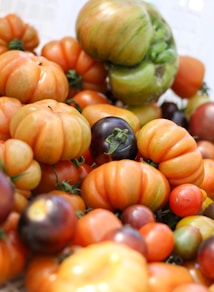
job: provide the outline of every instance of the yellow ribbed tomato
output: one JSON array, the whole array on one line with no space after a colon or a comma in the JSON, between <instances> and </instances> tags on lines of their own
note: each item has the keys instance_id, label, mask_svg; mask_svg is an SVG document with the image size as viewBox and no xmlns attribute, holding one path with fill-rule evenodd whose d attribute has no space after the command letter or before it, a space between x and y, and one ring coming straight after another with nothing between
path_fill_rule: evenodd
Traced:
<instances>
[{"instance_id":1,"label":"yellow ribbed tomato","mask_svg":"<svg viewBox=\"0 0 214 292\"><path fill-rule=\"evenodd\" d=\"M54 164L61 160L67 160L80 157L89 147L91 140L91 129L88 122L81 113L73 107L52 99L48 99L25 105L16 112L11 121L10 126L10 131L12 138L23 140L31 146L33 150L35 158L40 162L50 164Z\"/></svg>"},{"instance_id":2,"label":"yellow ribbed tomato","mask_svg":"<svg viewBox=\"0 0 214 292\"><path fill-rule=\"evenodd\" d=\"M137 143L139 151L144 160L149 160L156 164L157 168L166 176L171 185L173 186L185 183L192 183L200 186L204 176L204 165L201 153L197 147L197 144L193 137L189 134L187 130L179 126L172 121L167 119L159 118L160 119L155 119L149 122L141 128L137 136Z\"/></svg>"}]
</instances>

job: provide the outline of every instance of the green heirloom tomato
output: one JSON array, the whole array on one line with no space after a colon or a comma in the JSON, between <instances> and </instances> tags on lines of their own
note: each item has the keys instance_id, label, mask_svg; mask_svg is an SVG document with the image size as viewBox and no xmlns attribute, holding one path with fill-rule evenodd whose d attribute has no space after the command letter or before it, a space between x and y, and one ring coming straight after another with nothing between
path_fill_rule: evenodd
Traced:
<instances>
[{"instance_id":1,"label":"green heirloom tomato","mask_svg":"<svg viewBox=\"0 0 214 292\"><path fill-rule=\"evenodd\" d=\"M178 55L175 41L170 27L167 22L163 19L161 15L153 6L144 3L150 16L154 32L153 37L146 55L141 61L140 63L134 66L121 66L114 64L108 64L110 87L112 92L115 97L128 105L133 105L138 106L158 99L171 85L174 79L178 69Z\"/></svg>"},{"instance_id":2,"label":"green heirloom tomato","mask_svg":"<svg viewBox=\"0 0 214 292\"><path fill-rule=\"evenodd\" d=\"M96 59L103 61L107 61L116 64L130 66L137 64L144 58L149 48L153 35L153 27L149 15L143 0L89 0L82 8L77 16L76 25L76 36L81 46L87 54Z\"/></svg>"}]
</instances>

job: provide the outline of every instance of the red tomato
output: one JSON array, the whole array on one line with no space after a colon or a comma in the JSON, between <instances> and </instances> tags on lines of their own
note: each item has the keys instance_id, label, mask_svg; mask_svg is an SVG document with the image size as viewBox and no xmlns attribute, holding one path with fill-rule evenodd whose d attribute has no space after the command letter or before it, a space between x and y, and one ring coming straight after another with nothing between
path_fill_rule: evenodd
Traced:
<instances>
[{"instance_id":1,"label":"red tomato","mask_svg":"<svg viewBox=\"0 0 214 292\"><path fill-rule=\"evenodd\" d=\"M195 215L201 210L204 199L204 196L202 191L200 188L193 184L183 184L176 186L171 192L169 198L169 206L173 213L180 217Z\"/></svg>"},{"instance_id":2,"label":"red tomato","mask_svg":"<svg viewBox=\"0 0 214 292\"><path fill-rule=\"evenodd\" d=\"M147 246L147 260L150 262L162 261L164 260L170 255L174 248L174 236L173 232L167 224L159 222L150 222L152 223L148 223L140 228L139 231L144 238L146 242Z\"/></svg>"}]
</instances>

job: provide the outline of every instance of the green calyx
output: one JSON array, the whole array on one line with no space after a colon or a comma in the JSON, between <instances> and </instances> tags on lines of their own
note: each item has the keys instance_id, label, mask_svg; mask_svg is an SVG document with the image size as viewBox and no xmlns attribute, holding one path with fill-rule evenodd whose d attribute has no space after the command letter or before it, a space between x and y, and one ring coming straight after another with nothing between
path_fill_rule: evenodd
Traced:
<instances>
[{"instance_id":1,"label":"green calyx","mask_svg":"<svg viewBox=\"0 0 214 292\"><path fill-rule=\"evenodd\" d=\"M8 44L8 49L11 50L18 50L23 51L25 50L23 41L19 39L15 39L11 40Z\"/></svg>"},{"instance_id":2,"label":"green calyx","mask_svg":"<svg viewBox=\"0 0 214 292\"><path fill-rule=\"evenodd\" d=\"M112 133L107 137L105 141L110 145L108 152L107 152L104 154L110 155L114 153L118 148L121 144L123 144L127 141L128 137L128 129L125 129L115 128Z\"/></svg>"},{"instance_id":3,"label":"green calyx","mask_svg":"<svg viewBox=\"0 0 214 292\"><path fill-rule=\"evenodd\" d=\"M74 70L69 70L66 74L67 79L69 83L69 86L72 88L77 89L81 89L82 85L82 77Z\"/></svg>"}]
</instances>

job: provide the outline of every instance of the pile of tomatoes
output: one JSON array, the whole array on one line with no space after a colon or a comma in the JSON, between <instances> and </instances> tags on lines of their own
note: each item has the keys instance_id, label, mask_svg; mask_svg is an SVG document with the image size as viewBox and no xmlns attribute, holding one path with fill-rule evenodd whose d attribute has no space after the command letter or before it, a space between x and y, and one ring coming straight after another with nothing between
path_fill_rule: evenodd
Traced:
<instances>
[{"instance_id":1,"label":"pile of tomatoes","mask_svg":"<svg viewBox=\"0 0 214 292\"><path fill-rule=\"evenodd\" d=\"M22 276L25 290L29 292L87 291L140 292L210 292L214 291L214 180L214 142L195 138L175 117L178 108L170 112L173 103L163 106L154 101L137 107L121 104L113 95L109 87L105 64L90 57L84 52L75 38L69 36L46 43L39 53L35 52L39 42L38 32L13 13L0 19L5 35L1 34L0 55L0 236L0 283L2 287L9 281ZM180 69L171 88L181 99L189 101L199 95L204 77L204 65L193 57L181 58ZM200 72L193 81L187 78L185 66L190 67L190 61L196 72ZM187 111L185 118L189 119L193 111ZM210 101L208 95L202 101ZM168 116L164 114L168 106Z\"/></svg>"}]
</instances>

